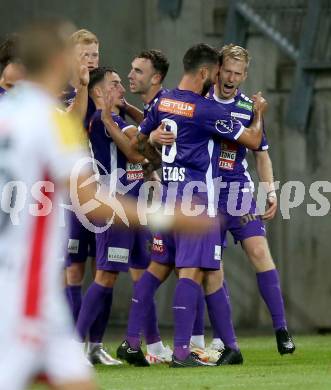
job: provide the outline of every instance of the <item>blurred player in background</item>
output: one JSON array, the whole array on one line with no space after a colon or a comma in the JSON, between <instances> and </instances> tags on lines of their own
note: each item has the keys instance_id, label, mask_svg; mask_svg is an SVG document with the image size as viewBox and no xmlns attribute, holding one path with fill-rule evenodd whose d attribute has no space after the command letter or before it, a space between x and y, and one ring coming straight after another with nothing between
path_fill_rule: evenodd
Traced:
<instances>
[{"instance_id":1,"label":"blurred player in background","mask_svg":"<svg viewBox=\"0 0 331 390\"><path fill-rule=\"evenodd\" d=\"M62 265L58 258L61 254L61 229L58 224L59 199L64 193L63 186L67 186L73 173L72 169L80 159L88 156L87 141L85 134L78 121L58 111L57 97L69 78L71 54L67 45L68 37L73 28L69 23L52 21L44 21L33 25L21 32L19 56L27 73L27 81L1 101L0 116L1 128L0 135L2 186L1 191L11 209L18 206L21 212L13 223L11 214L0 209L1 240L0 245L0 310L2 317L0 332L0 344L7 354L0 356L0 389L23 390L40 373L45 373L52 384L52 388L62 390L87 390L95 388L90 379L91 374L85 363L83 352L73 340L72 322L65 303L61 281ZM71 182L70 193L78 197L79 205L89 206L85 213L88 218L105 219L114 217L114 208L121 206L129 222L138 226L139 220L136 204L129 199L110 198L102 189L97 192L96 182L90 180L94 175L89 164L78 172L75 183ZM201 218L197 220L177 213L173 216L166 216L162 213L149 215L149 223L155 227L190 229L199 231L211 227L209 219Z\"/></svg>"},{"instance_id":2,"label":"blurred player in background","mask_svg":"<svg viewBox=\"0 0 331 390\"><path fill-rule=\"evenodd\" d=\"M0 46L0 95L4 94L5 92L13 87L17 81L21 80L24 76L24 69L17 57L17 53L15 51L15 47L18 39L17 35L13 34L5 40Z\"/></svg>"},{"instance_id":3,"label":"blurred player in background","mask_svg":"<svg viewBox=\"0 0 331 390\"><path fill-rule=\"evenodd\" d=\"M3 320L0 333L1 345L8 352L0 359L0 389L23 389L41 372L46 374L56 389L92 389L91 375L85 363L83 354L73 340L73 331L69 314L65 306L60 282L61 264L58 259L60 238L57 226L57 206L58 198L62 191L60 185L68 180L74 163L87 153L79 123L63 117L56 110L57 102L55 97L60 91L67 79L70 59L66 44L68 36L72 30L72 26L66 23L56 22L43 22L30 27L22 32L20 40L20 58L26 70L28 80L10 94L10 99L4 98L0 109L1 123L1 157L1 164L9 179L22 181L28 188L28 201L22 213L22 219L18 225L12 225L9 217L1 210L1 234L2 238L0 246L1 268L0 284L3 298L0 303ZM56 193L53 188L48 192L45 187L40 188L42 195L47 193L54 207L51 213L29 213L28 205L35 202L30 193L30 187L40 180L55 184ZM43 203L37 203L37 210L43 207Z\"/></svg>"}]
</instances>

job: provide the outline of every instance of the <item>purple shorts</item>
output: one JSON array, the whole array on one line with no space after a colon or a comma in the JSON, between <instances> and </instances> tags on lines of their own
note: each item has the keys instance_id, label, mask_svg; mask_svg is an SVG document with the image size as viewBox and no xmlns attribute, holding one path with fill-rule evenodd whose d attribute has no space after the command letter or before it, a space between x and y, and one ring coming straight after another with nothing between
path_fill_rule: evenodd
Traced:
<instances>
[{"instance_id":1,"label":"purple shorts","mask_svg":"<svg viewBox=\"0 0 331 390\"><path fill-rule=\"evenodd\" d=\"M67 219L69 226L69 236L65 250L65 266L67 267L74 263L79 262L81 263L86 261L88 257L95 257L96 253L96 244L95 233L90 231L83 226L76 216L74 212L69 212L68 219Z\"/></svg>"},{"instance_id":2,"label":"purple shorts","mask_svg":"<svg viewBox=\"0 0 331 390\"><path fill-rule=\"evenodd\" d=\"M176 266L176 268L197 268L215 270L220 269L222 257L222 233L219 225L207 233L198 235L194 234L173 233L161 234L154 234L153 241L151 259L154 261L165 265Z\"/></svg>"},{"instance_id":3,"label":"purple shorts","mask_svg":"<svg viewBox=\"0 0 331 390\"><path fill-rule=\"evenodd\" d=\"M112 225L107 231L96 235L96 268L100 270L118 272L127 272L129 268L140 269L145 269L149 266L151 255L151 245L152 237L151 232L147 229L142 228L138 229L134 229L123 226Z\"/></svg>"},{"instance_id":4,"label":"purple shorts","mask_svg":"<svg viewBox=\"0 0 331 390\"><path fill-rule=\"evenodd\" d=\"M224 213L224 218L225 230L230 232L232 234L235 244L244 240L251 237L260 236L266 236L266 230L265 225L261 217L258 212L256 202L252 195L246 193L245 196L247 203L247 207L243 207L243 211L242 215L234 216L230 214L230 210ZM242 201L242 196L237 200L240 202ZM226 237L224 241L224 246L226 246ZM240 204L238 208L239 210Z\"/></svg>"}]
</instances>

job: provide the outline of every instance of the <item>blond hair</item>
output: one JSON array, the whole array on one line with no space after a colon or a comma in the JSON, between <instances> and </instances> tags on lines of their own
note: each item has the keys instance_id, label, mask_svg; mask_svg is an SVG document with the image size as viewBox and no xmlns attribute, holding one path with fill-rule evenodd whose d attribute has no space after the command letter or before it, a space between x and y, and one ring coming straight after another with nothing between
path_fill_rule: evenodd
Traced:
<instances>
[{"instance_id":1,"label":"blond hair","mask_svg":"<svg viewBox=\"0 0 331 390\"><path fill-rule=\"evenodd\" d=\"M70 42L72 46L74 46L78 44L90 44L94 43L99 44L99 42L97 36L93 33L85 29L80 29L72 34L70 38Z\"/></svg>"},{"instance_id":2,"label":"blond hair","mask_svg":"<svg viewBox=\"0 0 331 390\"><path fill-rule=\"evenodd\" d=\"M247 50L239 45L235 45L231 43L231 44L223 46L220 52L221 58L223 62L225 58L230 58L239 61L244 61L246 64L246 68L248 67L251 59Z\"/></svg>"}]
</instances>

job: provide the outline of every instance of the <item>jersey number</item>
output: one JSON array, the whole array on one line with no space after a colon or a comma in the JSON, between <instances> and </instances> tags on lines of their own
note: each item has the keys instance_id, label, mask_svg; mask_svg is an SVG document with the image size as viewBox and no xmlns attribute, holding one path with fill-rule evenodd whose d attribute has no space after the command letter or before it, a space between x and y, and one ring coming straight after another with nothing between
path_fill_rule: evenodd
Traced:
<instances>
[{"instance_id":1,"label":"jersey number","mask_svg":"<svg viewBox=\"0 0 331 390\"><path fill-rule=\"evenodd\" d=\"M162 145L162 161L168 163L173 163L175 159L177 152L177 145L175 141L170 147L166 145ZM162 122L166 124L166 127L170 127L170 131L174 133L174 134L177 139L177 132L178 128L177 124L174 120L168 119L163 119Z\"/></svg>"}]
</instances>

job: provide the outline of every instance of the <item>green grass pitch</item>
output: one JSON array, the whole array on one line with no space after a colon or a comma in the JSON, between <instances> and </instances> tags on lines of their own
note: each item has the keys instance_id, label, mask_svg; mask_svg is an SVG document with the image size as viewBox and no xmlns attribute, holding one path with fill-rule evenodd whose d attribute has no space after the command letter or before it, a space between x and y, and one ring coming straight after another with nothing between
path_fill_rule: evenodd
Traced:
<instances>
[{"instance_id":1,"label":"green grass pitch","mask_svg":"<svg viewBox=\"0 0 331 390\"><path fill-rule=\"evenodd\" d=\"M276 350L274 337L261 337L239 338L241 349L245 360L243 366L220 367L185 369L171 369L165 365L161 365L144 368L136 368L125 364L119 367L110 367L96 366L96 380L101 390L177 390L212 390L216 389L245 390L331 390L331 336L296 336L295 340L297 349L293 355L280 356ZM112 341L110 350L114 356L114 351L121 340Z\"/></svg>"}]
</instances>

